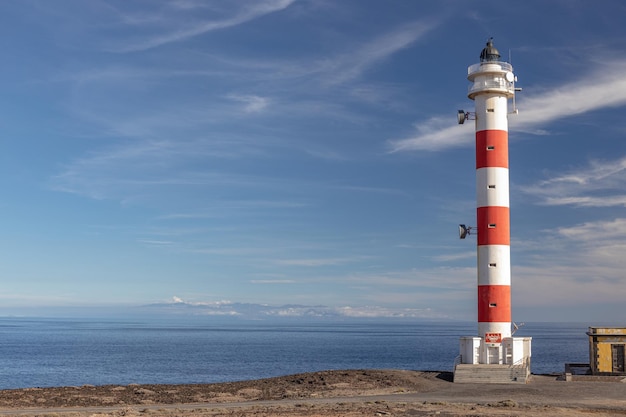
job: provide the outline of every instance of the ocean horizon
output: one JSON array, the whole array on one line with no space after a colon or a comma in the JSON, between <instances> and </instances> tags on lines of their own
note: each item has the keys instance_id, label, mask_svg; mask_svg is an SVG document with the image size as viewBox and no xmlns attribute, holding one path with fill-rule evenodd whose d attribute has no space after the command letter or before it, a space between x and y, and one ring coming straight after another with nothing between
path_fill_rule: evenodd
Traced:
<instances>
[{"instance_id":1,"label":"ocean horizon","mask_svg":"<svg viewBox=\"0 0 626 417\"><path fill-rule=\"evenodd\" d=\"M135 318L121 319L0 317L0 389L59 386L211 383L256 379L315 371L349 369L398 369L432 371L451 371L459 349L459 337L476 335L477 327L475 322L436 320L348 319L336 320L292 319L253 320L190 316L170 318ZM588 363L587 323L526 323L514 335L533 337L531 370L535 374L553 374L563 372L565 363Z\"/></svg>"}]
</instances>

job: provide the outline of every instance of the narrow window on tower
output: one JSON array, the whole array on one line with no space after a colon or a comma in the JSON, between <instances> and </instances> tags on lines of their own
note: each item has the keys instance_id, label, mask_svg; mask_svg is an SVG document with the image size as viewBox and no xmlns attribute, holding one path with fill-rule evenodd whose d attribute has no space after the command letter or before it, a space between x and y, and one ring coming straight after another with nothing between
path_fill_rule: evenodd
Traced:
<instances>
[{"instance_id":1,"label":"narrow window on tower","mask_svg":"<svg viewBox=\"0 0 626 417\"><path fill-rule=\"evenodd\" d=\"M493 108L489 108L488 110L487 108L487 112L494 112L494 109Z\"/></svg>"},{"instance_id":2,"label":"narrow window on tower","mask_svg":"<svg viewBox=\"0 0 626 417\"><path fill-rule=\"evenodd\" d=\"M490 184L489 186L488 184L488 189L494 189L496 188L495 184Z\"/></svg>"},{"instance_id":3,"label":"narrow window on tower","mask_svg":"<svg viewBox=\"0 0 626 417\"><path fill-rule=\"evenodd\" d=\"M490 303L489 306L491 308L497 307L497 304L495 303Z\"/></svg>"},{"instance_id":4,"label":"narrow window on tower","mask_svg":"<svg viewBox=\"0 0 626 417\"><path fill-rule=\"evenodd\" d=\"M496 224L494 223L490 223L489 225L488 223L488 228L496 228Z\"/></svg>"},{"instance_id":5,"label":"narrow window on tower","mask_svg":"<svg viewBox=\"0 0 626 417\"><path fill-rule=\"evenodd\" d=\"M495 146L491 145L489 146L487 146L487 150L490 151L495 150Z\"/></svg>"},{"instance_id":6,"label":"narrow window on tower","mask_svg":"<svg viewBox=\"0 0 626 417\"><path fill-rule=\"evenodd\" d=\"M489 267L491 268L495 268L496 267L496 263L489 263Z\"/></svg>"}]
</instances>

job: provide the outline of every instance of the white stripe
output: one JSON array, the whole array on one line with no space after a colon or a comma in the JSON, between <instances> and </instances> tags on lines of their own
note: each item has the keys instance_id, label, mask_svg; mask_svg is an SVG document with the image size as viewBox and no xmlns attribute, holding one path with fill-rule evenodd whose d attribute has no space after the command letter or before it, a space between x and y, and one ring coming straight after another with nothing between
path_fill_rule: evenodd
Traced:
<instances>
[{"instance_id":1,"label":"white stripe","mask_svg":"<svg viewBox=\"0 0 626 417\"><path fill-rule=\"evenodd\" d=\"M509 207L509 169L500 167L487 167L476 170L476 193L477 207L487 207L492 206Z\"/></svg>"},{"instance_id":2,"label":"white stripe","mask_svg":"<svg viewBox=\"0 0 626 417\"><path fill-rule=\"evenodd\" d=\"M480 245L478 249L477 257L478 285L511 285L511 279L510 245Z\"/></svg>"},{"instance_id":3,"label":"white stripe","mask_svg":"<svg viewBox=\"0 0 626 417\"><path fill-rule=\"evenodd\" d=\"M478 322L478 334L480 337L484 337L485 333L500 333L503 338L511 337L511 322Z\"/></svg>"},{"instance_id":4,"label":"white stripe","mask_svg":"<svg viewBox=\"0 0 626 417\"><path fill-rule=\"evenodd\" d=\"M476 131L487 130L501 130L508 131L508 122L507 117L508 109L506 96L501 96L493 94L480 94L475 99L476 127Z\"/></svg>"}]
</instances>

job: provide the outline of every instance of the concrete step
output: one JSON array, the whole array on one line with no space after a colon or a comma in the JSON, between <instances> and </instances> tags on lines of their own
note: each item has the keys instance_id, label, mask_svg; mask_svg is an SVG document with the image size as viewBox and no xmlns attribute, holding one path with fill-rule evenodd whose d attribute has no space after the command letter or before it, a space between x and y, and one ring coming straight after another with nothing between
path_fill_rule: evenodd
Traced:
<instances>
[{"instance_id":1,"label":"concrete step","mask_svg":"<svg viewBox=\"0 0 626 417\"><path fill-rule=\"evenodd\" d=\"M500 383L504 384L519 383L526 384L530 375L530 370L528 366L495 365L473 364L460 364L455 367L454 378L454 383Z\"/></svg>"}]
</instances>

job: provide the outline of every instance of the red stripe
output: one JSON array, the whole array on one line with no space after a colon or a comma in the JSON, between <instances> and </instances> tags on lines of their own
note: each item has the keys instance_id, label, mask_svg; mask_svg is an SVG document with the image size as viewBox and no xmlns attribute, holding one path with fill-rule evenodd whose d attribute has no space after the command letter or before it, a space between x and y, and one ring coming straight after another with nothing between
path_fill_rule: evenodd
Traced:
<instances>
[{"instance_id":1,"label":"red stripe","mask_svg":"<svg viewBox=\"0 0 626 417\"><path fill-rule=\"evenodd\" d=\"M510 245L510 216L508 207L495 206L477 207L477 224L478 232L477 237L478 245Z\"/></svg>"},{"instance_id":2,"label":"red stripe","mask_svg":"<svg viewBox=\"0 0 626 417\"><path fill-rule=\"evenodd\" d=\"M499 167L508 168L508 132L500 130L484 130L476 132L476 169L487 167Z\"/></svg>"},{"instance_id":3,"label":"red stripe","mask_svg":"<svg viewBox=\"0 0 626 417\"><path fill-rule=\"evenodd\" d=\"M487 285L483 286L478 286L478 322L511 322L511 303L510 286L506 285Z\"/></svg>"}]
</instances>

